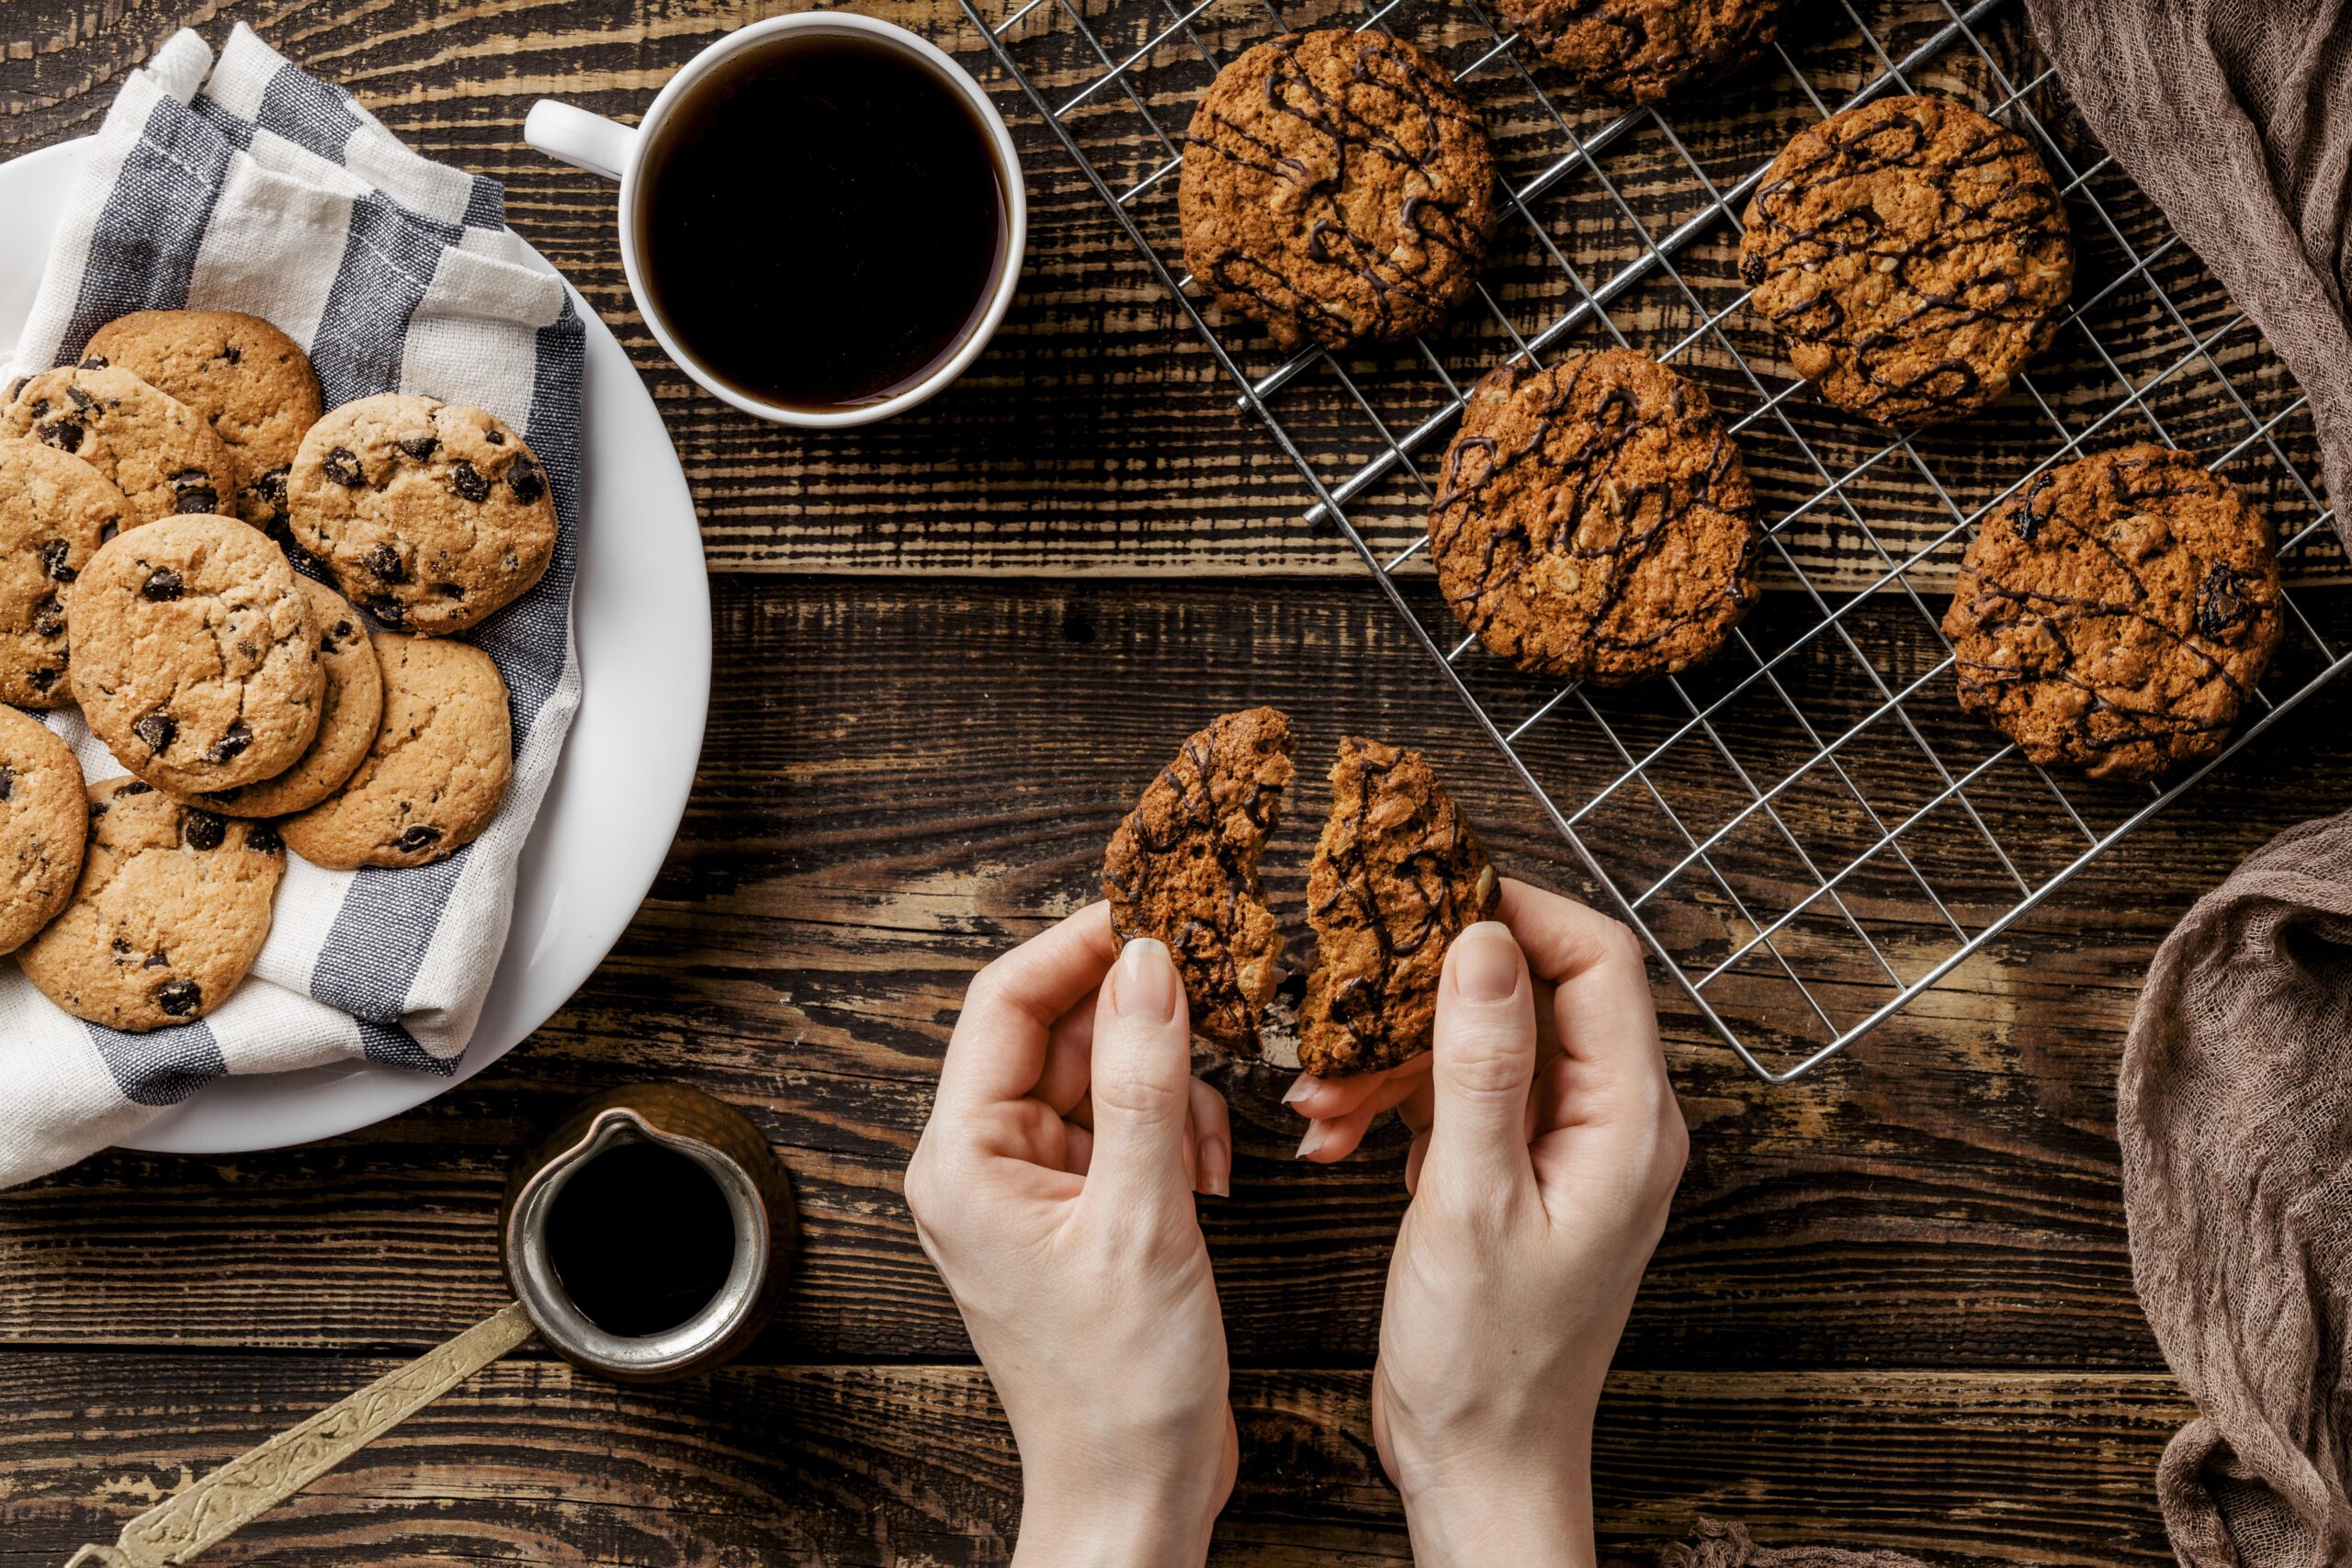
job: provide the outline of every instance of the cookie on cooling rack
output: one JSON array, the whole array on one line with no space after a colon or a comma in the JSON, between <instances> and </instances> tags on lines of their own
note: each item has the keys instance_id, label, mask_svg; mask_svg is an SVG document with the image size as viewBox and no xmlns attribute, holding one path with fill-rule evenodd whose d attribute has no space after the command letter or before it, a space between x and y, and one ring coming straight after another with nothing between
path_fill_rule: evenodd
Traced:
<instances>
[{"instance_id":1,"label":"cookie on cooling rack","mask_svg":"<svg viewBox=\"0 0 2352 1568\"><path fill-rule=\"evenodd\" d=\"M1754 307L1784 337L1792 365L1835 406L1893 428L1917 428L1961 416L2005 394L2014 375L2050 343L2072 288L2074 263L2064 204L2041 159L2019 135L1951 98L1921 96L1878 99L1800 131L1767 170L1744 216L1740 268Z\"/></svg>"},{"instance_id":2,"label":"cookie on cooling rack","mask_svg":"<svg viewBox=\"0 0 2352 1568\"><path fill-rule=\"evenodd\" d=\"M1311 342L1328 349L1407 338L1433 330L1469 292L1498 218L1494 161L1480 118L1446 72L1413 45L1372 30L1326 29L1287 35L1250 48L1221 71L1190 123L1179 186L1179 209L1187 266L1225 309L1261 321L1285 350Z\"/></svg>"},{"instance_id":3,"label":"cookie on cooling rack","mask_svg":"<svg viewBox=\"0 0 2352 1568\"><path fill-rule=\"evenodd\" d=\"M1723 77L1752 60L1771 43L1787 0L1498 0L1498 13L1547 59L1570 73L1586 91L1614 101L1650 105Z\"/></svg>"},{"instance_id":4,"label":"cookie on cooling rack","mask_svg":"<svg viewBox=\"0 0 2352 1568\"><path fill-rule=\"evenodd\" d=\"M1149 936L1166 942L1184 981L1194 1033L1231 1052L1255 1054L1261 1012L1275 989L1282 938L1262 896L1257 865L1266 840L1276 825L1283 790L1294 775L1288 717L1278 710L1263 707L1222 715L1187 740L1172 762L1160 771L1114 832L1105 856L1102 881L1120 941Z\"/></svg>"},{"instance_id":5,"label":"cookie on cooling rack","mask_svg":"<svg viewBox=\"0 0 2352 1568\"><path fill-rule=\"evenodd\" d=\"M1755 563L1762 537L1743 462L1702 389L1648 356L1626 349L1568 355L1544 371L1510 366L1485 376L1470 393L1459 430L1444 456L1427 528L1442 589L1455 615L1489 649L1535 673L1611 684L1677 672L1714 654L1756 599Z\"/></svg>"},{"instance_id":6,"label":"cookie on cooling rack","mask_svg":"<svg viewBox=\"0 0 2352 1568\"><path fill-rule=\"evenodd\" d=\"M2043 472L1986 521L1967 551L1942 630L1954 645L1960 704L1986 717L2037 763L2074 763L2099 779L2143 780L2219 751L2281 637L2280 581L2268 523L2233 487L2183 451L2139 444Z\"/></svg>"},{"instance_id":7,"label":"cookie on cooling rack","mask_svg":"<svg viewBox=\"0 0 2352 1568\"><path fill-rule=\"evenodd\" d=\"M1320 1077L1385 1070L1429 1049L1443 957L1453 939L1468 926L1493 917L1499 901L1498 878L1474 832L1420 752L1348 736L1330 771L1332 806L1309 866L1307 915L1318 945L1300 1015L1299 1065Z\"/></svg>"}]
</instances>

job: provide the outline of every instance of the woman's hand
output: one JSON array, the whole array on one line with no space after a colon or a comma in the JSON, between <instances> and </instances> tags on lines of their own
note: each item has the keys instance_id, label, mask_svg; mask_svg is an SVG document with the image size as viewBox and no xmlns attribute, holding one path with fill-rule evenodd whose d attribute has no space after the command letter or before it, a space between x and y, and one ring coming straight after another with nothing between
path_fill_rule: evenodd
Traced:
<instances>
[{"instance_id":1,"label":"woman's hand","mask_svg":"<svg viewBox=\"0 0 2352 1568\"><path fill-rule=\"evenodd\" d=\"M1200 1563L1236 1474L1238 1448L1228 1398L1227 1355L1209 1258L1193 1213L1193 1190L1223 1195L1229 1180L1232 1142L1223 1099L1190 1076L1189 1015L1180 979L1163 944L1141 939L1118 949L1106 906L1098 903L994 961L971 984L946 1055L933 1111L907 1172L906 1193L922 1245L950 1289L1012 1427L1024 1473L1018 1563Z\"/></svg>"},{"instance_id":2,"label":"woman's hand","mask_svg":"<svg viewBox=\"0 0 2352 1568\"><path fill-rule=\"evenodd\" d=\"M1415 1134L1408 1177L1414 1192L1390 1266L1373 1393L1373 1428L1385 1467L1403 1495L1418 1562L1590 1563L1590 1427L1601 1384L1683 1167L1688 1137L1664 1069L1641 950L1624 927L1575 902L1506 880L1498 921L1465 931L1448 952L1428 1066L1365 1087L1351 1082L1313 1085L1293 1103L1326 1124L1313 1158L1336 1158L1361 1137L1366 1105L1395 1103Z\"/></svg>"}]
</instances>

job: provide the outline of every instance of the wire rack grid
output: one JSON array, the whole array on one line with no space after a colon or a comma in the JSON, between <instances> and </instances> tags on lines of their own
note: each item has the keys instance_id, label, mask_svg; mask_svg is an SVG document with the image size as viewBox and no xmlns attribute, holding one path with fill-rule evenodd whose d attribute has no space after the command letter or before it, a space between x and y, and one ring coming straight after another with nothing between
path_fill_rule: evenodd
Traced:
<instances>
[{"instance_id":1,"label":"wire rack grid","mask_svg":"<svg viewBox=\"0 0 2352 1568\"><path fill-rule=\"evenodd\" d=\"M2079 123L2024 29L2018 0L1825 6L1700 109L1598 109L1541 85L1547 70L1476 0L1019 0L995 17L962 0L997 57L1075 161L1314 497L1306 516L1351 547L1589 874L1648 944L1690 1006L1768 1081L1794 1079L1899 1011L2352 661L2347 595L2290 588L2287 639L2226 751L2186 775L2134 789L2052 775L1958 709L1937 598L1977 521L2047 467L2135 438L2196 449L2267 508L2294 583L2345 577L2346 560L2320 490L2307 402L2253 326ZM1766 513L1770 594L1712 664L1634 690L1540 689L1464 636L1435 591L1419 522L1432 494L1419 459L1436 454L1485 367L1608 344L1638 347L1705 383L1743 448ZM1742 206L1793 129L1881 95L1925 89L1971 100L2031 141L2067 197L2078 254L2076 294L2053 347L1993 411L1935 433L1894 437L1821 406L1748 317L1735 267ZM1506 185L1505 225L1472 301L1443 340L1341 358L1312 350L1275 361L1248 323L1213 319L1184 275L1173 209L1184 121L1224 60L1264 37L1319 25L1400 31L1445 60L1487 116Z\"/></svg>"}]
</instances>

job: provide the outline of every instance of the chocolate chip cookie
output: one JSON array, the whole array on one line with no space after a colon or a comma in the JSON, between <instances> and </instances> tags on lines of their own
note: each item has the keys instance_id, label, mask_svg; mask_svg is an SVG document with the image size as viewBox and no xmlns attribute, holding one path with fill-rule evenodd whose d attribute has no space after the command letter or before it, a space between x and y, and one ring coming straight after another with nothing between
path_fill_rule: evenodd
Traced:
<instances>
[{"instance_id":1,"label":"chocolate chip cookie","mask_svg":"<svg viewBox=\"0 0 2352 1568\"><path fill-rule=\"evenodd\" d=\"M1772 42L1786 0L1499 0L1498 10L1509 26L1595 96L1620 102L1652 104L1719 79L1753 59Z\"/></svg>"},{"instance_id":2,"label":"chocolate chip cookie","mask_svg":"<svg viewBox=\"0 0 2352 1568\"><path fill-rule=\"evenodd\" d=\"M1468 293L1498 220L1495 166L1482 121L1446 72L1412 45L1373 31L1330 29L1286 35L1250 49L1220 72L1191 122L1182 158L1178 203L1187 265L1225 308L1261 321L1286 350L1310 341L1333 351L1362 342L1400 340L1433 330Z\"/></svg>"},{"instance_id":3,"label":"chocolate chip cookie","mask_svg":"<svg viewBox=\"0 0 2352 1568\"><path fill-rule=\"evenodd\" d=\"M0 438L0 700L28 707L52 707L71 703L67 608L77 577L99 546L131 523L128 503L118 490L86 462L30 440Z\"/></svg>"},{"instance_id":4,"label":"chocolate chip cookie","mask_svg":"<svg viewBox=\"0 0 2352 1568\"><path fill-rule=\"evenodd\" d=\"M392 392L337 407L310 429L302 442L288 480L292 531L298 543L325 563L345 595L390 626L424 635L446 635L472 626L526 592L545 573L552 555L558 524L548 479L534 454L510 428L485 411Z\"/></svg>"},{"instance_id":5,"label":"chocolate chip cookie","mask_svg":"<svg viewBox=\"0 0 2352 1568\"><path fill-rule=\"evenodd\" d=\"M307 596L282 552L256 529L224 515L173 517L124 533L98 550L79 578L69 608L73 687L90 728L129 771L175 796L196 796L274 777L296 762L315 738L324 695L318 628Z\"/></svg>"},{"instance_id":6,"label":"chocolate chip cookie","mask_svg":"<svg viewBox=\"0 0 2352 1568\"><path fill-rule=\"evenodd\" d=\"M1318 1077L1337 1077L1390 1068L1428 1049L1445 950L1461 930L1493 917L1500 897L1497 875L1473 831L1421 753L1348 736L1329 773L1333 802L1308 870L1308 918L1318 945L1300 1016L1300 1066Z\"/></svg>"},{"instance_id":7,"label":"chocolate chip cookie","mask_svg":"<svg viewBox=\"0 0 2352 1568\"><path fill-rule=\"evenodd\" d=\"M2043 472L1986 521L1967 551L1942 630L1954 645L1959 701L1965 710L1984 715L2035 762L2079 764L2097 779L2143 780L2219 751L2283 633L2279 577L2268 524L2233 487L2183 451L2138 444Z\"/></svg>"},{"instance_id":8,"label":"chocolate chip cookie","mask_svg":"<svg viewBox=\"0 0 2352 1568\"><path fill-rule=\"evenodd\" d=\"M379 633L372 640L383 681L382 716L367 755L342 787L318 805L279 823L288 845L304 859L331 869L417 866L442 859L478 837L494 817L511 778L511 730L506 689L494 660L480 649L460 643Z\"/></svg>"},{"instance_id":9,"label":"chocolate chip cookie","mask_svg":"<svg viewBox=\"0 0 2352 1568\"><path fill-rule=\"evenodd\" d=\"M1255 1055L1261 1010L1274 992L1282 939L1262 897L1257 864L1266 839L1276 825L1283 789L1294 776L1288 720L1280 711L1263 707L1222 715L1191 739L1148 786L1112 837L1103 867L1103 886L1120 940L1151 936L1167 943L1184 980L1194 1033L1227 1051Z\"/></svg>"},{"instance_id":10,"label":"chocolate chip cookie","mask_svg":"<svg viewBox=\"0 0 2352 1568\"><path fill-rule=\"evenodd\" d=\"M0 412L0 434L27 436L87 462L124 495L131 522L145 523L177 513L215 513L233 499L235 466L219 436L193 411L128 370L111 367L63 367L11 382Z\"/></svg>"},{"instance_id":11,"label":"chocolate chip cookie","mask_svg":"<svg viewBox=\"0 0 2352 1568\"><path fill-rule=\"evenodd\" d=\"M1885 425L1912 429L1957 417L2003 395L2016 372L2050 343L2072 288L2074 261L2064 205L2042 162L2020 136L1963 105L1937 96L1875 100L1799 132L1768 169L1745 214L1740 266L1755 309L1784 336L1793 366L1835 405Z\"/></svg>"},{"instance_id":12,"label":"chocolate chip cookie","mask_svg":"<svg viewBox=\"0 0 2352 1568\"><path fill-rule=\"evenodd\" d=\"M197 803L227 815L250 818L283 816L316 805L347 781L372 747L380 728L384 684L372 642L359 615L335 592L312 580L300 577L298 582L310 604L318 628L324 681L319 725L310 747L284 772L253 784L198 797Z\"/></svg>"},{"instance_id":13,"label":"chocolate chip cookie","mask_svg":"<svg viewBox=\"0 0 2352 1568\"><path fill-rule=\"evenodd\" d=\"M204 508L233 513L286 544L286 476L303 434L322 412L319 383L307 355L295 341L264 319L233 310L144 310L118 318L95 333L84 350L84 366L110 365L130 371L188 407L208 423L228 450L236 473L232 503Z\"/></svg>"},{"instance_id":14,"label":"chocolate chip cookie","mask_svg":"<svg viewBox=\"0 0 2352 1568\"><path fill-rule=\"evenodd\" d=\"M73 752L62 738L33 718L10 707L0 706L0 953L16 950L48 924L70 898L82 863L87 833L82 773Z\"/></svg>"},{"instance_id":15,"label":"chocolate chip cookie","mask_svg":"<svg viewBox=\"0 0 2352 1568\"><path fill-rule=\"evenodd\" d=\"M220 1008L246 976L267 938L285 858L276 831L266 823L238 821L174 801L139 780L117 777L88 785L89 845L77 885L64 910L18 955L24 973L47 998L74 1016L124 1032L141 1032L194 1021Z\"/></svg>"},{"instance_id":16,"label":"chocolate chip cookie","mask_svg":"<svg viewBox=\"0 0 2352 1568\"><path fill-rule=\"evenodd\" d=\"M1611 684L1679 671L1714 654L1757 598L1754 564L1762 538L1742 459L1702 389L1642 354L1615 349L1568 356L1544 371L1508 366L1484 377L1471 392L1458 433L1445 454L1427 527L1445 600L1487 647L1532 672Z\"/></svg>"}]
</instances>

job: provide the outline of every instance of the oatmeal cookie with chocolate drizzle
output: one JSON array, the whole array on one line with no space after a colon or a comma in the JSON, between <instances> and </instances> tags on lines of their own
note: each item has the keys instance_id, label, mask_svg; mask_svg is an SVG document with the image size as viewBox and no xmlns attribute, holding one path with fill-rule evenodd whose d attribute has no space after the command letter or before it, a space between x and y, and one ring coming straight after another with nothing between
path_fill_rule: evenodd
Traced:
<instances>
[{"instance_id":1,"label":"oatmeal cookie with chocolate drizzle","mask_svg":"<svg viewBox=\"0 0 2352 1568\"><path fill-rule=\"evenodd\" d=\"M1544 371L1508 366L1484 377L1470 394L1459 431L1445 454L1427 528L1442 589L1455 615L1489 649L1536 673L1613 684L1680 671L1715 653L1758 596L1753 566L1762 538L1742 459L1702 389L1642 354L1614 349L1568 356Z\"/></svg>"},{"instance_id":2,"label":"oatmeal cookie with chocolate drizzle","mask_svg":"<svg viewBox=\"0 0 2352 1568\"><path fill-rule=\"evenodd\" d=\"M1312 341L1327 349L1407 338L1433 330L1467 294L1498 219L1494 161L1480 118L1445 71L1411 44L1372 31L1324 30L1286 35L1251 48L1219 73L1191 122L1182 158L1178 206L1189 270L1226 309L1261 321L1284 350Z\"/></svg>"},{"instance_id":3,"label":"oatmeal cookie with chocolate drizzle","mask_svg":"<svg viewBox=\"0 0 2352 1568\"><path fill-rule=\"evenodd\" d=\"M1959 703L1984 716L2037 763L2079 764L2097 779L2143 780L2217 752L2282 635L2279 576L2268 524L2229 482L2207 471L2190 454L2150 444L2096 455L2041 474L1988 520L1968 549L1943 629L1955 647Z\"/></svg>"},{"instance_id":4,"label":"oatmeal cookie with chocolate drizzle","mask_svg":"<svg viewBox=\"0 0 2352 1568\"><path fill-rule=\"evenodd\" d=\"M1934 96L1878 99L1800 131L1768 169L1745 214L1740 266L1755 309L1784 336L1792 364L1832 404L1887 426L1914 429L1961 416L2005 394L2015 373L2049 344L2071 291L2074 265L2065 207L2042 162L2020 136L1962 104Z\"/></svg>"},{"instance_id":5,"label":"oatmeal cookie with chocolate drizzle","mask_svg":"<svg viewBox=\"0 0 2352 1568\"><path fill-rule=\"evenodd\" d=\"M1588 93L1614 101L1651 104L1724 77L1751 61L1772 42L1786 0L1499 0L1501 17L1547 58L1570 73Z\"/></svg>"},{"instance_id":6,"label":"oatmeal cookie with chocolate drizzle","mask_svg":"<svg viewBox=\"0 0 2352 1568\"><path fill-rule=\"evenodd\" d=\"M1222 715L1186 741L1175 760L1160 772L1114 832L1104 859L1103 886L1119 939L1154 937L1167 943L1184 982L1194 1033L1232 1053L1255 1054L1261 1011L1274 991L1283 941L1263 898L1257 867L1266 840L1277 823L1283 791L1294 776L1288 720L1279 710L1262 707Z\"/></svg>"},{"instance_id":7,"label":"oatmeal cookie with chocolate drizzle","mask_svg":"<svg viewBox=\"0 0 2352 1568\"><path fill-rule=\"evenodd\" d=\"M1421 753L1350 736L1343 739L1329 776L1334 799L1308 871L1309 920L1318 945L1300 1017L1300 1065L1319 1077L1340 1077L1393 1067L1428 1049L1445 951L1461 930L1493 917L1500 900L1498 876L1473 831Z\"/></svg>"}]
</instances>

